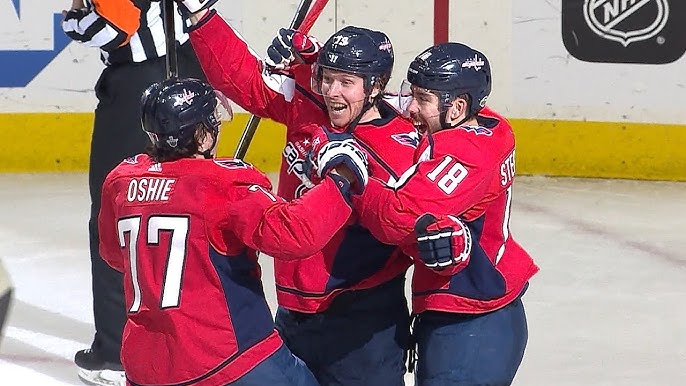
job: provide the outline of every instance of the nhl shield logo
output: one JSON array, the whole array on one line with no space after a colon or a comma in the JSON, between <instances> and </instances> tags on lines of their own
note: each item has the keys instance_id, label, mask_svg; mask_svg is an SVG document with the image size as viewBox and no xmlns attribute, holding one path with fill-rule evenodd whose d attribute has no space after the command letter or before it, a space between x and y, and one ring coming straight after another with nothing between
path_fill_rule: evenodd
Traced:
<instances>
[{"instance_id":1,"label":"nhl shield logo","mask_svg":"<svg viewBox=\"0 0 686 386\"><path fill-rule=\"evenodd\" d=\"M601 37L621 43L625 47L632 43L652 38L663 30L669 17L669 5L667 0L585 0L583 8L585 20L591 30ZM640 25L630 22L633 15L652 5L653 18L642 19Z\"/></svg>"},{"instance_id":2,"label":"nhl shield logo","mask_svg":"<svg viewBox=\"0 0 686 386\"><path fill-rule=\"evenodd\" d=\"M674 62L686 54L686 0L562 0L562 40L567 51L576 59L589 62L615 63L662 64Z\"/></svg>"}]
</instances>

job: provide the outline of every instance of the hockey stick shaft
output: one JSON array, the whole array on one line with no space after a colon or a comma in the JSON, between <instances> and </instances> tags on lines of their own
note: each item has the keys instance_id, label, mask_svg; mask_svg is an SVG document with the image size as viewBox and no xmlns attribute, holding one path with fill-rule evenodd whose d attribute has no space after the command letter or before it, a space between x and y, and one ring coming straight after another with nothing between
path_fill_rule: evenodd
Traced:
<instances>
[{"instance_id":1,"label":"hockey stick shaft","mask_svg":"<svg viewBox=\"0 0 686 386\"><path fill-rule=\"evenodd\" d=\"M300 27L308 12L311 6L312 0L301 0L296 10L296 12L289 26L291 29Z\"/></svg>"},{"instance_id":2,"label":"hockey stick shaft","mask_svg":"<svg viewBox=\"0 0 686 386\"><path fill-rule=\"evenodd\" d=\"M9 272L5 269L3 265L2 260L0 260L0 342L2 339L3 327L5 323L8 319L8 315L10 307L12 301L13 287L12 283L10 279Z\"/></svg>"},{"instance_id":3,"label":"hockey stick shaft","mask_svg":"<svg viewBox=\"0 0 686 386\"><path fill-rule=\"evenodd\" d=\"M296 29L300 32L304 34L308 34L310 30L316 21L323 11L329 0L315 0L310 9L300 24L292 27Z\"/></svg>"},{"instance_id":4,"label":"hockey stick shaft","mask_svg":"<svg viewBox=\"0 0 686 386\"><path fill-rule=\"evenodd\" d=\"M296 29L303 34L307 34L315 22L322 12L329 0L315 0L312 6L312 0L301 0L294 17L290 25L289 29ZM242 159L245 155L260 122L261 118L254 115L251 115L238 143L236 150L234 154L234 158Z\"/></svg>"},{"instance_id":5,"label":"hockey stick shaft","mask_svg":"<svg viewBox=\"0 0 686 386\"><path fill-rule=\"evenodd\" d=\"M174 0L163 0L161 4L164 24L166 49L166 75L167 79L178 77L178 62L177 58L175 25L174 4Z\"/></svg>"}]
</instances>

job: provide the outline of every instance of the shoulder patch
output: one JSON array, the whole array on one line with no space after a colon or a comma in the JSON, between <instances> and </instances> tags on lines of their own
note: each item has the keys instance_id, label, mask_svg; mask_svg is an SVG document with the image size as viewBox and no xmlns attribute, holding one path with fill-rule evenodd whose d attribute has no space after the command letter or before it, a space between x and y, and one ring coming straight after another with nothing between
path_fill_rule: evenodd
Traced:
<instances>
[{"instance_id":1,"label":"shoulder patch","mask_svg":"<svg viewBox=\"0 0 686 386\"><path fill-rule=\"evenodd\" d=\"M123 160L124 163L131 164L136 164L140 161L138 161L138 157L141 155L139 154L131 157L129 157Z\"/></svg>"},{"instance_id":2,"label":"shoulder patch","mask_svg":"<svg viewBox=\"0 0 686 386\"><path fill-rule=\"evenodd\" d=\"M247 169L248 167L252 167L252 165L239 159L222 159L218 160L214 160L214 163L222 167L229 169Z\"/></svg>"},{"instance_id":3,"label":"shoulder patch","mask_svg":"<svg viewBox=\"0 0 686 386\"><path fill-rule=\"evenodd\" d=\"M391 135L392 139L393 139L399 143L416 149L418 145L419 141L419 135L417 131L413 131L408 133L395 134Z\"/></svg>"},{"instance_id":4,"label":"shoulder patch","mask_svg":"<svg viewBox=\"0 0 686 386\"><path fill-rule=\"evenodd\" d=\"M477 135L481 135L492 136L493 132L491 129L481 126L472 126L465 125L459 127L467 132L471 132L476 134Z\"/></svg>"}]
</instances>

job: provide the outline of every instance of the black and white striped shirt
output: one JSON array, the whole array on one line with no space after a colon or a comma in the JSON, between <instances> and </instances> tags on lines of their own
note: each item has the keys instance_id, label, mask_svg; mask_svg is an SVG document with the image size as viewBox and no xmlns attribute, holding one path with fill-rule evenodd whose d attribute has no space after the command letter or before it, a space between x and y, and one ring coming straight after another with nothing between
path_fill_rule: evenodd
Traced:
<instances>
[{"instance_id":1,"label":"black and white striped shirt","mask_svg":"<svg viewBox=\"0 0 686 386\"><path fill-rule=\"evenodd\" d=\"M102 61L107 65L122 63L140 62L153 58L164 56L166 52L165 37L161 7L161 2L145 0L86 0L84 8L72 10L68 12L62 24L63 29L70 38L89 46L100 48ZM177 11L175 3L175 19L176 39L181 45L188 40L188 35L183 32L182 19Z\"/></svg>"}]
</instances>

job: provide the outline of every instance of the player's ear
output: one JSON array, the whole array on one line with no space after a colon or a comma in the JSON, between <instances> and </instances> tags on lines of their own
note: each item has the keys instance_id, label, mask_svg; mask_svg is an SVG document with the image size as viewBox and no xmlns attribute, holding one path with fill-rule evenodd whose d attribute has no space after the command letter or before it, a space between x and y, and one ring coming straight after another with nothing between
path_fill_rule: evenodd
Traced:
<instances>
[{"instance_id":1,"label":"player's ear","mask_svg":"<svg viewBox=\"0 0 686 386\"><path fill-rule=\"evenodd\" d=\"M467 113L468 104L466 100L459 97L454 99L449 110L449 117L451 121L456 121L461 120L461 117Z\"/></svg>"},{"instance_id":2,"label":"player's ear","mask_svg":"<svg viewBox=\"0 0 686 386\"><path fill-rule=\"evenodd\" d=\"M372 89L370 93L370 101L373 100L380 94L381 90L378 84L375 84Z\"/></svg>"}]
</instances>

